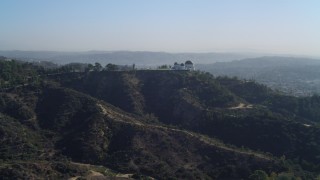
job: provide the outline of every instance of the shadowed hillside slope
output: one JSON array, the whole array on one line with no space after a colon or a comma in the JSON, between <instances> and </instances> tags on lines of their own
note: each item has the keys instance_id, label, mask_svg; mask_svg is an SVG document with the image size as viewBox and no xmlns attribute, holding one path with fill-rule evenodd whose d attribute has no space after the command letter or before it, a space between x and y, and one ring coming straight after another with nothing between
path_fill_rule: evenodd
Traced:
<instances>
[{"instance_id":1,"label":"shadowed hillside slope","mask_svg":"<svg viewBox=\"0 0 320 180\"><path fill-rule=\"evenodd\" d=\"M311 170L319 169L319 159L318 155L320 148L320 128L316 121L318 116L316 112L318 100L315 96L311 100L307 98L298 98L279 94L259 84L228 78L214 78L209 74L194 72L160 71L110 72L105 71L92 73L71 81L62 83L67 86L89 94L97 98L101 99L129 112L148 117L152 116L153 120L187 129L192 131L221 139L225 142L238 146L270 153L279 157L283 155L297 162L305 160L305 167ZM308 109L299 103L309 104ZM305 113L312 109L315 113ZM116 95L109 92L117 92Z\"/></svg>"},{"instance_id":2,"label":"shadowed hillside slope","mask_svg":"<svg viewBox=\"0 0 320 180\"><path fill-rule=\"evenodd\" d=\"M216 140L198 134L161 125L146 123L148 121L143 117L125 112L113 106L81 93L52 84L39 87L37 94L30 88L21 88L9 93L1 93L1 108L1 154L2 163L0 167L2 177L31 178L39 178L44 177L61 178L83 176L89 171L102 171L102 167L94 166L85 168L78 164L73 164L68 159L77 162L100 165L125 173L149 176L160 178L214 179L219 178L246 178L257 169L262 169L269 173L285 170L284 166L271 157L249 151L229 147ZM13 103L20 109L21 115L17 116L9 111ZM115 176L115 172L108 170L105 176Z\"/></svg>"},{"instance_id":3,"label":"shadowed hillside slope","mask_svg":"<svg viewBox=\"0 0 320 180\"><path fill-rule=\"evenodd\" d=\"M207 73L180 71L96 71L83 73L60 73L38 76L37 83L24 84L2 89L0 96L0 173L3 178L47 178L57 179L98 177L103 178L118 178L122 177L143 178L153 177L159 179L246 179L251 175L262 170L271 176L295 176L304 179L316 178L319 174L320 132L317 110L319 102L319 97L299 98L281 95L257 83L227 78L215 78Z\"/></svg>"}]
</instances>

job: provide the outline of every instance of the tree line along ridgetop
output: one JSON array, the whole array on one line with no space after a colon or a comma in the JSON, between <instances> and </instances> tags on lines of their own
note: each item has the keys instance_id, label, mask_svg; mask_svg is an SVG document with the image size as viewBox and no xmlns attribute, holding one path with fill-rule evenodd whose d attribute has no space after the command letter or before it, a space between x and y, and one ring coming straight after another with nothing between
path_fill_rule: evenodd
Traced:
<instances>
[{"instance_id":1,"label":"tree line along ridgetop","mask_svg":"<svg viewBox=\"0 0 320 180\"><path fill-rule=\"evenodd\" d=\"M89 71L94 71L92 70L100 71L104 70L113 71L118 71L137 70L153 70L151 69L158 70L182 70L191 71L195 71L195 67L193 62L191 60L187 60L185 63L181 63L175 62L173 66L169 65L161 65L154 69L155 68L138 68L134 65L136 64L128 65L119 65L110 63L105 66L105 68L102 67L100 63L95 63L95 65L94 66L90 65L88 66Z\"/></svg>"}]
</instances>

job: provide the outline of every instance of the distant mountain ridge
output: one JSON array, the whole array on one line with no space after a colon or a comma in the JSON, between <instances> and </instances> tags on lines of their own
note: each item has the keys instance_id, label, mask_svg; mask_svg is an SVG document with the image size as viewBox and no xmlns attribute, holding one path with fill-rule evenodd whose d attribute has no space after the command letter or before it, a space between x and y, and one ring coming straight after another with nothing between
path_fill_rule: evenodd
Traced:
<instances>
[{"instance_id":1,"label":"distant mountain ridge","mask_svg":"<svg viewBox=\"0 0 320 180\"><path fill-rule=\"evenodd\" d=\"M294 57L274 56L264 56L262 57L252 58L248 58L239 60L235 60L228 62L216 62L212 65L219 67L255 67L259 68L272 67L287 66L287 67L291 66L304 65L320 65L320 59L310 58Z\"/></svg>"},{"instance_id":2,"label":"distant mountain ridge","mask_svg":"<svg viewBox=\"0 0 320 180\"><path fill-rule=\"evenodd\" d=\"M0 51L0 55L8 57L28 61L49 61L60 64L73 63L71 62L91 63L98 62L104 65L108 63L120 64L121 65L132 64L134 63L139 66L153 66L166 64L170 65L177 61L182 61L191 60L198 64L201 63L208 63L228 61L247 58L256 57L262 56L264 54L244 53L175 53L159 52L137 51L98 51L76 52L69 52L47 51Z\"/></svg>"}]
</instances>

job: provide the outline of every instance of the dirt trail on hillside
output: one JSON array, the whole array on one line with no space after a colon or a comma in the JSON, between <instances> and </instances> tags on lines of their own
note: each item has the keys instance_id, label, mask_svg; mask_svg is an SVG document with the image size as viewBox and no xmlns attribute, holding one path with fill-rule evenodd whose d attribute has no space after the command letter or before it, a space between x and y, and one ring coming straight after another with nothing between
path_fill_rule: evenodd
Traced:
<instances>
[{"instance_id":1,"label":"dirt trail on hillside","mask_svg":"<svg viewBox=\"0 0 320 180\"><path fill-rule=\"evenodd\" d=\"M107 108L103 105L99 103L97 104L98 106L101 110L103 114L107 117L116 121L125 123L130 124L134 124L140 126L144 126L144 124L138 121L131 117L127 116L124 114L122 114L110 108Z\"/></svg>"},{"instance_id":2,"label":"dirt trail on hillside","mask_svg":"<svg viewBox=\"0 0 320 180\"><path fill-rule=\"evenodd\" d=\"M228 108L229 109L249 109L253 108L253 105L252 104L248 104L240 103L236 106Z\"/></svg>"},{"instance_id":3,"label":"dirt trail on hillside","mask_svg":"<svg viewBox=\"0 0 320 180\"><path fill-rule=\"evenodd\" d=\"M188 136L190 136L196 138L200 141L211 146L212 146L223 149L223 150L235 152L240 154L251 155L262 159L269 160L273 160L272 158L265 155L253 152L243 151L239 149L236 149L228 147L222 143L212 138L202 135L188 131L163 126L155 125L145 124L133 118L115 111L104 106L103 104L97 103L97 106L100 107L100 108L102 112L106 117L110 118L115 121L124 123L128 124L132 124L149 128L155 128L170 131L182 133Z\"/></svg>"},{"instance_id":4,"label":"dirt trail on hillside","mask_svg":"<svg viewBox=\"0 0 320 180\"><path fill-rule=\"evenodd\" d=\"M76 180L85 178L85 179L89 180L93 179L92 180L96 179L94 180L102 179L100 180L105 179L110 179L103 174L99 172L93 170L89 170L87 174L88 175L82 176L77 176L69 178L68 180ZM88 168L89 168L95 165L86 164L78 163L73 162L72 164L78 165L80 166L84 166Z\"/></svg>"},{"instance_id":5,"label":"dirt trail on hillside","mask_svg":"<svg viewBox=\"0 0 320 180\"><path fill-rule=\"evenodd\" d=\"M100 180L109 179L132 179L133 174L129 174L115 173L108 176L107 176L102 173L92 169L99 167L104 167L104 166L88 164L84 163L76 162L71 162L71 164L78 166L83 167L88 169L88 171L85 176L77 176L69 178L68 180L73 180L82 179L84 178L90 180L90 179L95 180L102 179Z\"/></svg>"}]
</instances>

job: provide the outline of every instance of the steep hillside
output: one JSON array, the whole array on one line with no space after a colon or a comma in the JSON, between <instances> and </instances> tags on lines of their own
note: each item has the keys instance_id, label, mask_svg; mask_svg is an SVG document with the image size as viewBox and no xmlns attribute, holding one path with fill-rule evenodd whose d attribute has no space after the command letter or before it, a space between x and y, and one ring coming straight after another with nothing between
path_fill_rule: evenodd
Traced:
<instances>
[{"instance_id":1,"label":"steep hillside","mask_svg":"<svg viewBox=\"0 0 320 180\"><path fill-rule=\"evenodd\" d=\"M318 99L313 98L312 102L306 98L298 98L281 95L257 83L225 78L214 78L208 74L193 72L159 71L138 71L136 72L102 72L92 73L68 82L64 81L63 84L101 99L129 112L148 117L152 116L153 120L187 129L199 133L218 138L228 143L241 147L267 152L279 157L284 156L298 163L304 161L301 165L311 171L318 171L320 159L318 159L320 136L319 125L315 122L319 117L316 112ZM291 104L292 101L301 102L301 104ZM302 103L309 104L307 109Z\"/></svg>"},{"instance_id":2,"label":"steep hillside","mask_svg":"<svg viewBox=\"0 0 320 180\"><path fill-rule=\"evenodd\" d=\"M288 176L285 172L291 172L290 176L295 176L304 179L311 179L319 175L320 129L317 119L317 98L299 98L284 96L256 83L226 78L215 78L207 73L180 71L104 71L100 72L72 73L55 74L41 77L41 82L34 84L18 85L12 88L4 89L0 94L0 173L3 178L50 178L54 179L79 178L88 178L95 175L101 178L119 177L170 179L246 179L251 175L262 171L273 177ZM299 103L291 105L292 100ZM309 106L299 105L300 102Z\"/></svg>"},{"instance_id":3,"label":"steep hillside","mask_svg":"<svg viewBox=\"0 0 320 180\"><path fill-rule=\"evenodd\" d=\"M52 84L39 87L37 94L30 88L20 88L13 91L1 94L1 137L1 159L0 172L3 178L22 177L34 178L49 177L53 178L84 177L90 172L101 172L103 176L116 176L116 171L106 170L105 166L123 173L135 174L134 178L142 175L160 178L206 179L227 178L246 178L257 169L262 169L269 173L285 171L285 167L272 157L257 153L227 146L217 140L195 133L153 123L145 123L149 121L142 116L127 113L113 106L81 93ZM24 109L22 115L16 116L9 110L13 103L20 109ZM85 166L71 161L103 166Z\"/></svg>"},{"instance_id":4,"label":"steep hillside","mask_svg":"<svg viewBox=\"0 0 320 180\"><path fill-rule=\"evenodd\" d=\"M116 72L105 71L101 72L93 72L81 79L68 81L63 80L63 84L86 93L110 103L122 109L136 114L153 113L163 121L167 121L169 123L174 123L175 119L175 115L179 109L176 109L176 106L187 106L188 104L201 110L205 108L230 107L237 105L241 100L237 98L227 89L223 87L214 79L208 74L200 74L202 73L193 74L185 72L165 71L147 71L125 72Z\"/></svg>"}]
</instances>

